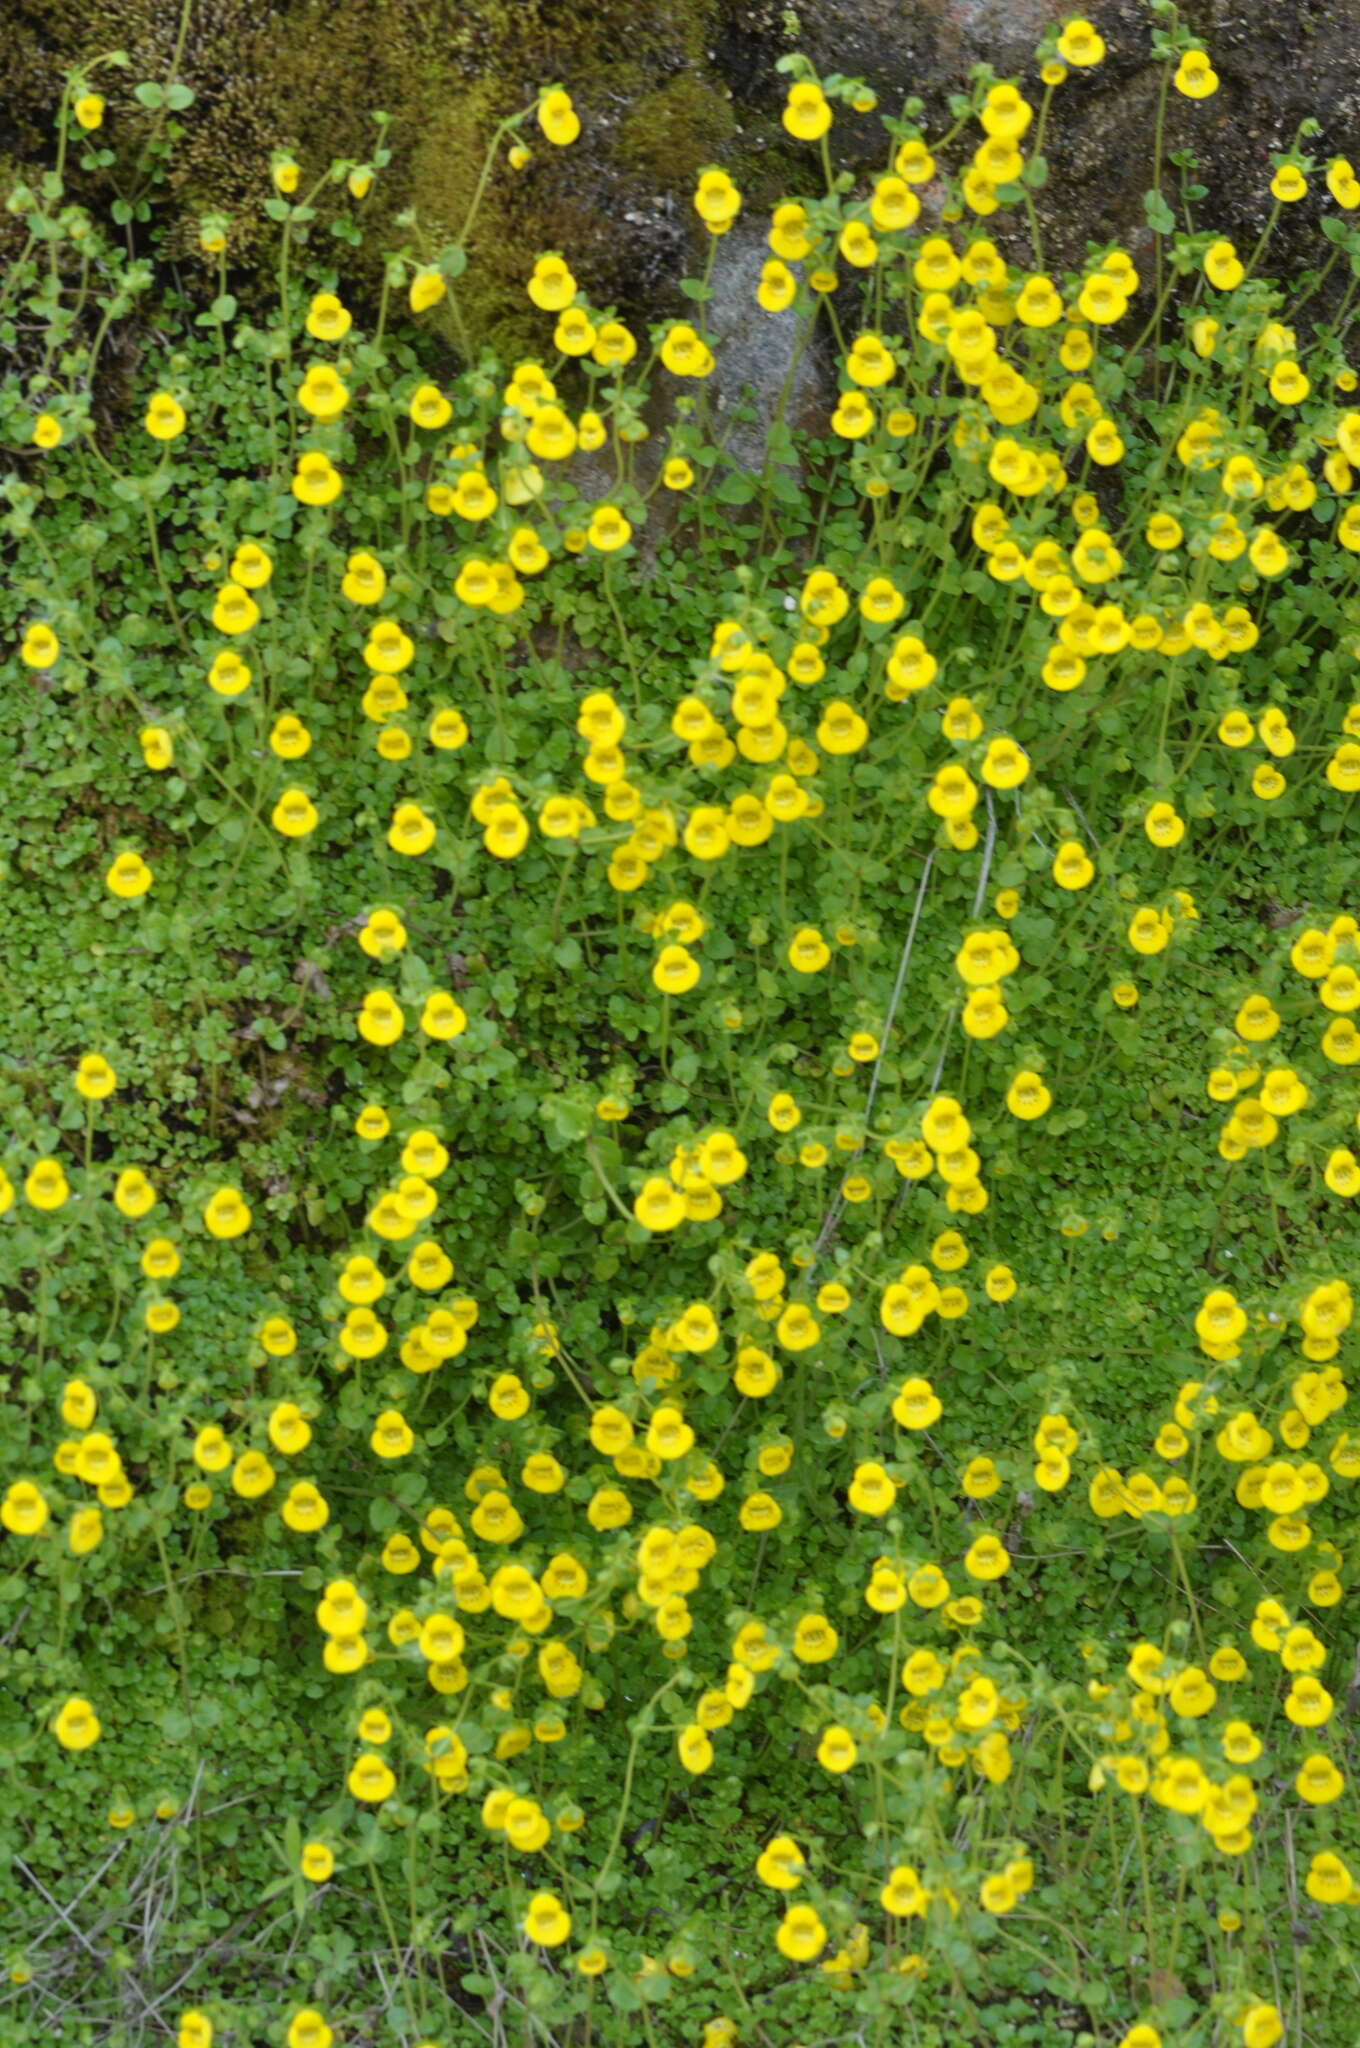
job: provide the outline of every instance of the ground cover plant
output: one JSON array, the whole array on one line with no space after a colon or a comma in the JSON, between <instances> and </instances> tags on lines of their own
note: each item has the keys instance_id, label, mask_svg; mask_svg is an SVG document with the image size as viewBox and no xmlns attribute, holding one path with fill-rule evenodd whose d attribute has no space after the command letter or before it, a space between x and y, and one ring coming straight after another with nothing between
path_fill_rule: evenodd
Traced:
<instances>
[{"instance_id":1,"label":"ground cover plant","mask_svg":"<svg viewBox=\"0 0 1360 2048\"><path fill-rule=\"evenodd\" d=\"M208 290L156 257L153 210L186 101L176 74L137 86L142 125L106 121L103 61L68 81L53 167L10 191L4 341L3 1062L0 1723L4 2041L347 2048L347 2044L1083 2043L1085 2048L1340 2048L1355 2037L1354 1571L1360 1438L1347 1426L1360 1171L1360 952L1352 803L1360 781L1360 408L1348 353L1360 180L1303 136L1268 167L1272 211L1254 249L1222 240L1189 154L1164 152L1167 99L1213 95L1212 58L1158 0L1144 256L1094 244L1081 274L1048 274L1035 200L1064 97L1104 54L1097 25L1055 25L1023 81L979 71L944 133L792 58L784 126L807 149L808 189L775 208L758 298L793 351L828 350L838 392L812 436L775 411L757 473L731 460L710 399L712 281L743 197L719 165L697 182L706 260L688 314L635 333L549 250L526 282L543 350L510 365L480 355L457 310L478 233L386 251L380 303L348 304L343 263L388 160L273 166L278 303L236 304L227 219L204 213ZM581 120L560 84L492 135L484 179L550 174ZM1303 277L1272 276L1270 230L1286 207L1318 204L1327 247ZM883 171L866 185L832 169L831 122L882 122ZM112 218L83 208L81 177L115 169ZM132 363L117 337L150 304L157 343Z\"/></svg>"}]
</instances>

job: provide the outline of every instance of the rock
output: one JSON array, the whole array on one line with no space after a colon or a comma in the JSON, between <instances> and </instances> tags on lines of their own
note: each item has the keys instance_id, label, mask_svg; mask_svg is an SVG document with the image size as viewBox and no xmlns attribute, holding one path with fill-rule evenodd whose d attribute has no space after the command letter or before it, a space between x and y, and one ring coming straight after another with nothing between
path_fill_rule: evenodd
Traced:
<instances>
[{"instance_id":1,"label":"rock","mask_svg":"<svg viewBox=\"0 0 1360 2048\"><path fill-rule=\"evenodd\" d=\"M364 250L338 249L357 304L375 297L383 251L404 245L425 256L459 233L494 123L532 102L538 84L560 80L571 89L584 123L579 143L554 150L529 126L535 159L522 175L500 170L487 187L459 296L472 338L508 357L547 346L543 320L526 303L523 284L541 250L562 250L596 305L615 305L637 325L688 312L675 281L701 266L705 239L691 207L696 171L721 161L747 195L744 215L719 260L714 314L732 357L719 388L730 405L740 367L767 404L788 367L787 327L752 308L765 215L779 196L823 189L819 150L792 142L778 121L787 83L774 69L781 54L800 47L820 70L863 76L888 107L918 94L934 134L949 126L948 101L980 61L1037 89L1031 54L1052 10L1049 0L662 0L356 0L338 11L326 0L265 9L254 0L195 0L180 70L197 95L157 202L170 252L190 268L198 262L197 219L209 207L231 214L233 285L247 304L269 294L277 230L263 213L271 148L294 149L310 180L334 157L365 157L373 143L372 110L391 113L392 163L362 207ZM1179 198L1171 152L1193 149L1207 193L1194 218L1250 248L1268 215L1269 152L1287 147L1306 114L1322 123L1310 151L1321 161L1350 147L1360 109L1360 0L1307 0L1272 11L1241 0L1199 0L1192 14L1223 82L1208 102L1168 95L1164 192ZM1109 47L1102 66L1072 75L1054 94L1045 147L1052 177L1035 202L1046 263L1060 270L1081 264L1089 242L1121 241L1140 262L1152 255L1143 212L1158 91L1145 0L1094 0L1090 10ZM14 169L50 160L51 120L67 67L120 44L132 53L128 71L99 74L110 104L105 133L124 152L152 120L131 96L138 79L167 77L181 13L178 0L0 0L0 43L7 57L0 143ZM1322 179L1280 222L1267 268L1289 275L1317 259ZM878 119L838 110L830 142L836 164L864 179L885 160ZM996 215L987 227L1017 259L1030 256L1024 219ZM814 365L795 376L795 404L816 407ZM957 165L971 146L965 135L949 154Z\"/></svg>"},{"instance_id":2,"label":"rock","mask_svg":"<svg viewBox=\"0 0 1360 2048\"><path fill-rule=\"evenodd\" d=\"M797 322L792 311L772 315L759 307L755 296L763 265L770 257L764 220L741 221L720 240L715 255L708 320L717 366L709 385L720 436L728 454L743 468L760 469L768 428L783 401L783 418L795 429L825 432L829 369L820 346L795 356Z\"/></svg>"}]
</instances>

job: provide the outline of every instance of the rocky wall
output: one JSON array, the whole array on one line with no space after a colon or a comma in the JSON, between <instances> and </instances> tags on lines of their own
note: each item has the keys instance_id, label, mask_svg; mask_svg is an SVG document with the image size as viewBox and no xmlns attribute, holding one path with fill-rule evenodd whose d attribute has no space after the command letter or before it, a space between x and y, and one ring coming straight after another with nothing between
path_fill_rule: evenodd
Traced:
<instances>
[{"instance_id":1,"label":"rocky wall","mask_svg":"<svg viewBox=\"0 0 1360 2048\"><path fill-rule=\"evenodd\" d=\"M312 177L334 157L367 155L374 108L392 115L393 162L367 201L365 255L339 249L351 289L372 288L381 250L405 244L427 253L459 230L492 125L550 79L567 84L583 117L582 139L566 151L539 142L529 168L493 179L460 295L472 333L507 354L531 345L542 324L524 305L523 283L542 248L562 249L593 301L643 320L684 309L673 282L703 256L689 197L698 167L720 159L756 207L820 183L816 151L791 143L777 119L785 85L773 68L781 53L801 47L820 68L864 76L888 103L917 92L942 126L947 97L981 58L1004 74L1030 72L1034 41L1055 12L1042 0L805 0L794 10L767 0L347 0L190 0L179 74L196 92L161 200L172 251L195 263L199 215L212 208L232 217L231 255L238 291L267 268L276 229L264 214L271 149L290 149ZM1257 235L1268 209L1269 150L1286 146L1306 114L1322 122L1315 154L1360 154L1360 0L1280 0L1268 9L1234 0L1197 0L1185 13L1211 49L1222 89L1198 105L1171 95L1167 146L1199 153L1204 221L1245 242ZM1146 244L1141 197L1149 182L1156 78L1148 57L1149 14L1139 0L1099 0L1090 10L1109 47L1099 70L1071 76L1056 96L1046 152L1053 177L1038 203L1047 259L1058 266L1080 258L1087 239L1121 238L1137 255ZM181 22L180 0L0 0L0 167L13 173L50 157L52 115L65 67L118 46L132 55L128 70L100 72L112 138L132 140L151 119L130 97L137 79L167 77ZM882 134L873 118L839 113L832 139L841 164L859 171L882 161ZM1279 262L1298 262L1315 250L1316 196L1282 222Z\"/></svg>"}]
</instances>

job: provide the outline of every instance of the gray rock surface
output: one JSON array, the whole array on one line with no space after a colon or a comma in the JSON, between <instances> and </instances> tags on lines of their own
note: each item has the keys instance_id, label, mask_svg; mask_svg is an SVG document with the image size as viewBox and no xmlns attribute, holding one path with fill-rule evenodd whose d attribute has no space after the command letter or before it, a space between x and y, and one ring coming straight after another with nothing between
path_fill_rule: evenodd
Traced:
<instances>
[{"instance_id":1,"label":"gray rock surface","mask_svg":"<svg viewBox=\"0 0 1360 2048\"><path fill-rule=\"evenodd\" d=\"M980 61L1038 91L1032 53L1043 27L1066 11L1047 0L644 0L353 0L339 13L322 0L265 8L256 0L194 0L180 73L195 92L170 178L157 197L172 251L187 268L197 263L197 220L206 206L231 215L233 282L249 302L253 280L267 292L276 232L263 212L271 148L291 148L309 168L370 148L374 106L392 113L393 163L364 209L372 237L346 261L357 294L374 289L382 250L409 240L412 208L426 249L459 231L492 122L530 102L545 79L566 82L583 118L580 142L561 152L537 142L530 168L493 179L479 217L460 299L471 331L509 357L542 341L522 288L539 250L563 249L595 304L616 304L637 323L687 311L674 281L702 265L705 238L690 205L696 169L717 161L732 169L747 203L718 271L714 318L758 390L781 378L782 326L750 308L763 222L778 197L822 190L820 151L789 139L778 120L788 82L774 69L780 56L800 48L821 71L863 76L888 107L918 94L932 134L949 126L948 101ZM1360 154L1360 0L1185 0L1184 17L1209 47L1222 87L1204 103L1169 95L1166 152L1192 148L1207 192L1196 221L1250 245L1268 214L1269 152L1289 147L1304 116L1321 122L1312 155ZM1122 240L1138 259L1151 253L1142 200L1150 181L1158 74L1150 59L1147 0L1088 0L1109 54L1096 70L1073 73L1055 94L1046 147L1052 178L1037 200L1046 261L1059 269L1080 264L1088 241ZM103 72L110 136L126 147L149 118L131 97L137 79L167 77L181 11L171 0L0 0L0 181L50 159L52 115L67 67L121 43L133 53L127 73ZM1268 268L1287 276L1316 259L1318 215L1330 206L1319 175L1307 199L1282 218ZM837 166L864 178L884 160L878 120L839 110L829 143ZM1018 254L1027 246L1023 224L997 215L991 231ZM962 136L950 155L962 162L973 138Z\"/></svg>"},{"instance_id":2,"label":"gray rock surface","mask_svg":"<svg viewBox=\"0 0 1360 2048\"><path fill-rule=\"evenodd\" d=\"M753 220L739 224L722 237L716 250L712 281L714 294L706 310L718 366L711 381L716 424L728 454L744 468L759 470L763 459L767 428L784 396L784 417L793 427L825 431L829 367L820 349L806 350L796 357L796 318L792 311L772 315L760 307L755 296L764 263L770 258L765 221ZM743 392L749 395L749 405L741 407Z\"/></svg>"}]
</instances>

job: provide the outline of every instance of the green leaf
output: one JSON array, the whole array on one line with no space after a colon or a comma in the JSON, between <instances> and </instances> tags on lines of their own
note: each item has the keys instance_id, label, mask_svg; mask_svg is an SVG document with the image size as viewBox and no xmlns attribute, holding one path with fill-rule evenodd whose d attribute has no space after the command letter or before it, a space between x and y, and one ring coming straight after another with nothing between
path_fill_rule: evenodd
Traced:
<instances>
[{"instance_id":1,"label":"green leaf","mask_svg":"<svg viewBox=\"0 0 1360 2048\"><path fill-rule=\"evenodd\" d=\"M752 479L742 472L734 471L725 476L711 495L721 503L739 507L749 504L756 497L756 486Z\"/></svg>"},{"instance_id":2,"label":"green leaf","mask_svg":"<svg viewBox=\"0 0 1360 2048\"><path fill-rule=\"evenodd\" d=\"M1151 189L1144 193L1144 211L1149 227L1156 233L1164 235L1170 233L1174 227L1174 215L1170 206L1159 190Z\"/></svg>"},{"instance_id":3,"label":"green leaf","mask_svg":"<svg viewBox=\"0 0 1360 2048\"><path fill-rule=\"evenodd\" d=\"M150 110L159 110L165 103L165 90L159 83L152 81L144 81L135 87L133 95L139 104Z\"/></svg>"},{"instance_id":4,"label":"green leaf","mask_svg":"<svg viewBox=\"0 0 1360 2048\"><path fill-rule=\"evenodd\" d=\"M679 288L686 297L697 303L705 303L713 297L713 288L698 280L685 278L679 281Z\"/></svg>"},{"instance_id":5,"label":"green leaf","mask_svg":"<svg viewBox=\"0 0 1360 2048\"><path fill-rule=\"evenodd\" d=\"M164 101L167 106L177 111L186 109L194 104L196 95L188 85L180 81L175 81L165 88Z\"/></svg>"}]
</instances>

